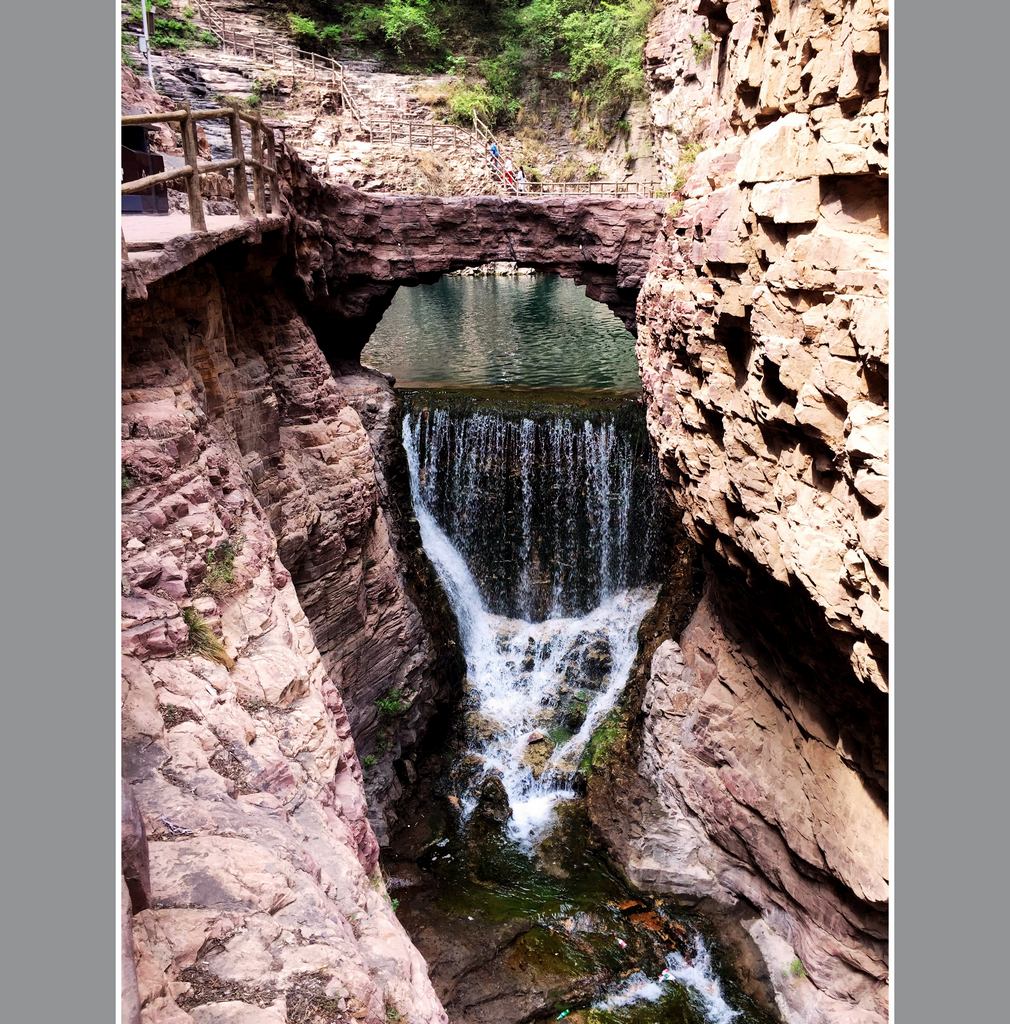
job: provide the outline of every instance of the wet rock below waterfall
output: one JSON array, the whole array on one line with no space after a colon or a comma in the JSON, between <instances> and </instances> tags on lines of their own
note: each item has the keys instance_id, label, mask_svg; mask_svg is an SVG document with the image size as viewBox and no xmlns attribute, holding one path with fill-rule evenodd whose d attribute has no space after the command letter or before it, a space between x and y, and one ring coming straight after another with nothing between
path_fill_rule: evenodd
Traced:
<instances>
[{"instance_id":1,"label":"wet rock below waterfall","mask_svg":"<svg viewBox=\"0 0 1010 1024\"><path fill-rule=\"evenodd\" d=\"M698 1024L709 1021L697 991L669 986L659 1003L643 1003L636 1009L616 1013L594 1009L606 996L622 993L636 971L648 979L658 979L671 953L694 956L697 923L672 901L655 900L631 891L608 864L587 823L581 806L573 801L559 808L555 825L536 852L526 851L509 839L503 827L484 822L452 827L427 842L417 861L405 864L395 859L416 848L411 829L395 843L385 867L398 903L397 913L426 960L435 989L455 1024L548 1024L567 1008L573 1021L630 1024L659 1021ZM772 1024L725 976L720 981L737 1024Z\"/></svg>"},{"instance_id":2,"label":"wet rock below waterfall","mask_svg":"<svg viewBox=\"0 0 1010 1024\"><path fill-rule=\"evenodd\" d=\"M613 666L613 657L608 636L601 634L579 634L561 660L559 670L566 686L597 691L606 688Z\"/></svg>"},{"instance_id":3,"label":"wet rock below waterfall","mask_svg":"<svg viewBox=\"0 0 1010 1024\"><path fill-rule=\"evenodd\" d=\"M530 734L527 740L527 747L522 759L522 763L529 767L535 779L539 779L546 769L556 745L547 733L537 730Z\"/></svg>"},{"instance_id":4,"label":"wet rock below waterfall","mask_svg":"<svg viewBox=\"0 0 1010 1024\"><path fill-rule=\"evenodd\" d=\"M465 714L465 723L467 734L473 740L483 744L498 734L501 729L501 724L478 710L471 710Z\"/></svg>"},{"instance_id":5,"label":"wet rock below waterfall","mask_svg":"<svg viewBox=\"0 0 1010 1024\"><path fill-rule=\"evenodd\" d=\"M501 773L494 769L481 783L478 796L476 814L486 821L498 824L504 824L511 817L511 810L508 796Z\"/></svg>"},{"instance_id":6,"label":"wet rock below waterfall","mask_svg":"<svg viewBox=\"0 0 1010 1024\"><path fill-rule=\"evenodd\" d=\"M572 687L564 683L559 689L555 704L544 709L543 717L538 717L538 724L554 738L556 744L561 745L561 734L566 734L565 739L577 732L584 723L593 700L596 695L588 689Z\"/></svg>"},{"instance_id":7,"label":"wet rock below waterfall","mask_svg":"<svg viewBox=\"0 0 1010 1024\"><path fill-rule=\"evenodd\" d=\"M582 666L585 677L590 680L601 681L609 675L613 665L613 658L609 640L606 636L599 636L586 646L582 661Z\"/></svg>"}]
</instances>

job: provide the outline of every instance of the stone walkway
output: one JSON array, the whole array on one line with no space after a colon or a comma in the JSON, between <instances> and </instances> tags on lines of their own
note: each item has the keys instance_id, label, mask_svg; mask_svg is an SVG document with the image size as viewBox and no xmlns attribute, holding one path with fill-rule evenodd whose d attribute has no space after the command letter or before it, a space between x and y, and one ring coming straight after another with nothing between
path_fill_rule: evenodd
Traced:
<instances>
[{"instance_id":1,"label":"stone walkway","mask_svg":"<svg viewBox=\"0 0 1010 1024\"><path fill-rule=\"evenodd\" d=\"M188 213L174 213L166 215L123 215L122 228L130 256L123 263L123 288L128 299L145 298L148 285L191 264L213 250L235 242L256 244L267 233L283 229L287 217L280 213L244 220L235 215L207 215L207 232L192 233Z\"/></svg>"},{"instance_id":2,"label":"stone walkway","mask_svg":"<svg viewBox=\"0 0 1010 1024\"><path fill-rule=\"evenodd\" d=\"M144 250L156 250L164 248L165 244L177 237L191 233L189 213L175 212L164 215L126 214L122 215L122 229L132 256ZM240 223L240 218L236 215L205 215L209 234L224 231Z\"/></svg>"}]
</instances>

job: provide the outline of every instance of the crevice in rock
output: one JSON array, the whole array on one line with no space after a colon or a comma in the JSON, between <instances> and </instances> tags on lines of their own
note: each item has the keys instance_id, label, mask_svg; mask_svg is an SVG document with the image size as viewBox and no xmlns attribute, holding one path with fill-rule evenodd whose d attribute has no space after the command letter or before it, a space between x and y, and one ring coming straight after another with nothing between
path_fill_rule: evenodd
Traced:
<instances>
[{"instance_id":1,"label":"crevice in rock","mask_svg":"<svg viewBox=\"0 0 1010 1024\"><path fill-rule=\"evenodd\" d=\"M797 393L782 383L779 366L764 355L762 361L762 374L761 381L763 394L775 405L785 404L791 407L795 407L797 399Z\"/></svg>"},{"instance_id":2,"label":"crevice in rock","mask_svg":"<svg viewBox=\"0 0 1010 1024\"><path fill-rule=\"evenodd\" d=\"M736 388L743 388L748 378L750 360L754 347L754 343L750 328L750 309L741 317L723 313L713 324L713 340L724 347L735 378Z\"/></svg>"}]
</instances>

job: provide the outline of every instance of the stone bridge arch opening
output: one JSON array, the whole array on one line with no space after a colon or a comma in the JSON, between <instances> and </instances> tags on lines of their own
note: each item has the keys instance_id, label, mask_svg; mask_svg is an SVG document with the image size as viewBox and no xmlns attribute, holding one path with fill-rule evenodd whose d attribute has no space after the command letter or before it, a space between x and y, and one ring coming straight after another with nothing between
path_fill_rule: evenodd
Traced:
<instances>
[{"instance_id":1,"label":"stone bridge arch opening","mask_svg":"<svg viewBox=\"0 0 1010 1024\"><path fill-rule=\"evenodd\" d=\"M634 335L637 298L665 214L665 201L638 197L588 196L539 198L400 196L363 193L344 185L308 191L298 196L297 269L304 291L304 313L329 361L335 365L357 360L400 287L431 284L452 272L504 261L583 284L587 297L608 306Z\"/></svg>"}]
</instances>

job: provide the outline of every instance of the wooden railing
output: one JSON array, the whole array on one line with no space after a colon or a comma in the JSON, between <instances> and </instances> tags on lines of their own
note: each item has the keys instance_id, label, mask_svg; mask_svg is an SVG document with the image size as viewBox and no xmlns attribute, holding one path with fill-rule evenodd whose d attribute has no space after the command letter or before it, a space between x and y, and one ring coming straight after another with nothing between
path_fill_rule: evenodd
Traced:
<instances>
[{"instance_id":1,"label":"wooden railing","mask_svg":"<svg viewBox=\"0 0 1010 1024\"><path fill-rule=\"evenodd\" d=\"M519 190L532 195L595 195L640 196L654 198L673 195L673 191L656 181L639 182L635 181L527 181L524 189Z\"/></svg>"},{"instance_id":2,"label":"wooden railing","mask_svg":"<svg viewBox=\"0 0 1010 1024\"><path fill-rule=\"evenodd\" d=\"M389 144L402 144L411 148L415 146L426 146L433 148L440 144L462 144L472 148L473 144L470 133L454 125L440 122L390 118L374 118L369 121L367 129L371 141L385 142Z\"/></svg>"},{"instance_id":3,"label":"wooden railing","mask_svg":"<svg viewBox=\"0 0 1010 1024\"><path fill-rule=\"evenodd\" d=\"M157 185L180 180L186 181L191 229L195 232L205 232L207 227L200 184L201 175L233 170L234 198L238 215L245 220L280 212L276 144L273 130L264 123L259 115L242 111L235 107L192 111L187 104L184 108L167 112L134 114L121 116L122 125L142 125L164 123L178 123L182 139L184 166L121 183L122 195L142 193ZM217 118L226 118L230 124L232 155L229 159L205 162L199 161L196 127L199 122ZM250 129L250 153L246 155L242 129L243 123ZM250 202L247 175L251 171L253 194Z\"/></svg>"}]
</instances>

